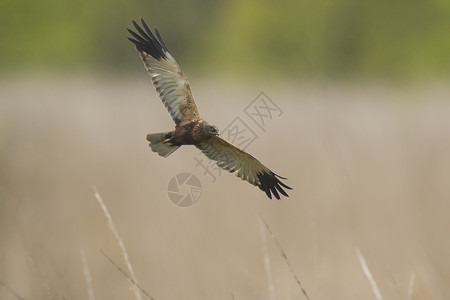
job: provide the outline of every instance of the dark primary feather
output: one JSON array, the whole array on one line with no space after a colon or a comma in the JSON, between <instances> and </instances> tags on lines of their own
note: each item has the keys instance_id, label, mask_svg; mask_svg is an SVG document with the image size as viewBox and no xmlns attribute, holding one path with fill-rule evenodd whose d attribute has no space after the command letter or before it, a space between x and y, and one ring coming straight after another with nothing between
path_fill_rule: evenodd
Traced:
<instances>
[{"instance_id":1,"label":"dark primary feather","mask_svg":"<svg viewBox=\"0 0 450 300\"><path fill-rule=\"evenodd\" d=\"M272 199L272 194L274 195L276 199L280 200L280 197L278 193L279 192L283 195L287 197L289 197L287 193L284 191L282 187L286 188L287 189L293 189L281 182L278 178L285 179L287 179L286 178L279 176L272 172L268 173L267 172L263 172L258 174L257 175L257 176L260 182L259 188L266 193L267 196L271 199Z\"/></svg>"},{"instance_id":2,"label":"dark primary feather","mask_svg":"<svg viewBox=\"0 0 450 300\"><path fill-rule=\"evenodd\" d=\"M142 26L134 21L132 21L136 31L128 29L131 36L129 39L135 46L136 50L140 53L140 57L164 105L165 105L176 125L184 125L201 119L189 86L188 80L175 60L169 52L159 32L155 28L156 36L151 31L143 19L141 19Z\"/></svg>"},{"instance_id":3,"label":"dark primary feather","mask_svg":"<svg viewBox=\"0 0 450 300\"><path fill-rule=\"evenodd\" d=\"M155 32L158 39L160 43L167 52L169 52L169 51L163 40L158 31L156 27L155 29Z\"/></svg>"},{"instance_id":4,"label":"dark primary feather","mask_svg":"<svg viewBox=\"0 0 450 300\"><path fill-rule=\"evenodd\" d=\"M139 33L134 32L133 30L127 29L129 33L134 37L132 38L128 38L136 47L139 52L145 52L153 57L158 60L167 59L165 52L169 52L157 29L155 30L157 37L155 37L143 19L141 17L141 22L144 29L143 29L133 20L132 22L135 28Z\"/></svg>"}]
</instances>

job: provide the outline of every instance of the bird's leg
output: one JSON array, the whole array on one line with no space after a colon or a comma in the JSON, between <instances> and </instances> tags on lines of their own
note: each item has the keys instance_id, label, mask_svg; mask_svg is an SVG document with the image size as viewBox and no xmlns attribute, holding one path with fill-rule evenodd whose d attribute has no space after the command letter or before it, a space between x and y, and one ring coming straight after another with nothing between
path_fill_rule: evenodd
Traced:
<instances>
[{"instance_id":1,"label":"bird's leg","mask_svg":"<svg viewBox=\"0 0 450 300\"><path fill-rule=\"evenodd\" d=\"M165 137L165 141L164 139L163 143L169 146L173 146L172 140L171 142L173 135L172 137L172 132L170 132L166 134Z\"/></svg>"}]
</instances>

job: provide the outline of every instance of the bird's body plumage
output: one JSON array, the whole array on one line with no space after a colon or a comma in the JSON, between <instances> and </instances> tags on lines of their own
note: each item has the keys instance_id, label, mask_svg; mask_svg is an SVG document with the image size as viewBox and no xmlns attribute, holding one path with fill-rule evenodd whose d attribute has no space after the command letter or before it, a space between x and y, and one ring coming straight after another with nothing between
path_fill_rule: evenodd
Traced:
<instances>
[{"instance_id":1,"label":"bird's body plumage","mask_svg":"<svg viewBox=\"0 0 450 300\"><path fill-rule=\"evenodd\" d=\"M150 134L146 137L152 150L162 156L167 157L182 145L194 145L199 149L209 158L216 161L218 166L228 171L258 187L271 199L273 194L278 200L281 194L288 197L284 189L292 189L279 180L285 178L278 176L252 156L219 137L217 128L209 124L201 118L193 97L188 80L177 63L168 50L158 31L155 28L156 38L142 18L141 20L143 29L133 20L133 24L138 33L128 29L133 38L129 38L139 53L142 60L162 101L168 110L176 125L175 130L170 132Z\"/></svg>"},{"instance_id":2,"label":"bird's body plumage","mask_svg":"<svg viewBox=\"0 0 450 300\"><path fill-rule=\"evenodd\" d=\"M169 141L170 143L178 146L185 145L195 145L211 137L210 131L208 126L212 126L201 120L197 120L199 121L195 121L182 125L176 126L175 130L170 133Z\"/></svg>"}]
</instances>

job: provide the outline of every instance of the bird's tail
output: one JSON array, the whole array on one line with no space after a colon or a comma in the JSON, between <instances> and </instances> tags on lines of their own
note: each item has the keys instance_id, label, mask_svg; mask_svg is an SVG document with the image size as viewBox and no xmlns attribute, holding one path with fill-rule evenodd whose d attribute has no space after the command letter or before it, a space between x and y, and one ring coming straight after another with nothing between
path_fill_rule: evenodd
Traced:
<instances>
[{"instance_id":1,"label":"bird's tail","mask_svg":"<svg viewBox=\"0 0 450 300\"><path fill-rule=\"evenodd\" d=\"M160 133L148 134L146 139L150 142L149 146L150 146L153 152L157 152L160 156L166 157L168 156L172 153L179 148L179 146L171 144L170 142L171 132L163 132L165 133Z\"/></svg>"}]
</instances>

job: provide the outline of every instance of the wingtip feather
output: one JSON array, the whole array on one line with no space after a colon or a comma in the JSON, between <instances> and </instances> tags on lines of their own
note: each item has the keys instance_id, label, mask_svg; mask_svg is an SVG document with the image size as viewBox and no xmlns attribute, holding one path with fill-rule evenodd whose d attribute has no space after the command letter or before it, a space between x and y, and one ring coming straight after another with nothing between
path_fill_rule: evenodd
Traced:
<instances>
[{"instance_id":1,"label":"wingtip feather","mask_svg":"<svg viewBox=\"0 0 450 300\"><path fill-rule=\"evenodd\" d=\"M143 18L141 18L141 21L143 29L141 27L135 20L132 20L132 23L138 33L135 32L127 27L128 32L133 36L133 40L128 39L134 44L139 52L145 52L154 58L158 60L167 59L166 52L169 52L159 33L157 33L158 37L157 39L148 27Z\"/></svg>"},{"instance_id":2,"label":"wingtip feather","mask_svg":"<svg viewBox=\"0 0 450 300\"><path fill-rule=\"evenodd\" d=\"M286 197L289 197L286 191L283 190L283 188L289 189L293 189L288 186L279 180L279 178L283 178L270 171L268 172L264 171L262 172L257 174L257 176L259 180L259 188L264 191L269 198L272 199L272 194L278 200L282 199L281 198L279 194L279 193Z\"/></svg>"}]
</instances>

